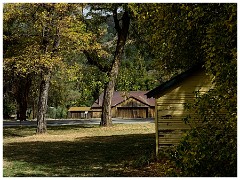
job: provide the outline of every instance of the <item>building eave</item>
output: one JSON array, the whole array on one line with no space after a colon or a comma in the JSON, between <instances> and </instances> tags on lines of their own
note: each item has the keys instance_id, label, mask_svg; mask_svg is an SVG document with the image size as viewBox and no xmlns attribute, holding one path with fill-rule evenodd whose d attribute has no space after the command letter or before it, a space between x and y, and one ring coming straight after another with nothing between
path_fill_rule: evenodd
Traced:
<instances>
[{"instance_id":1,"label":"building eave","mask_svg":"<svg viewBox=\"0 0 240 180\"><path fill-rule=\"evenodd\" d=\"M178 83L182 81L186 78L190 76L195 72L199 70L203 69L203 63L201 63L203 62L199 63L194 66L188 70L172 78L168 81L160 85L154 89L150 91L147 93L146 94L147 98L151 98L154 97L154 98L159 94L164 91L170 88Z\"/></svg>"}]
</instances>

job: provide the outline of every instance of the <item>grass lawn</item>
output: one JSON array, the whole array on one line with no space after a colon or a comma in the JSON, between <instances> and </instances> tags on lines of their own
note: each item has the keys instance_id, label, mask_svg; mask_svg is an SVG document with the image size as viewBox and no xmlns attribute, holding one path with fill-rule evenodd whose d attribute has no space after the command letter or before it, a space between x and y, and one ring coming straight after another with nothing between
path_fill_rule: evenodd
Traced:
<instances>
[{"instance_id":1,"label":"grass lawn","mask_svg":"<svg viewBox=\"0 0 240 180\"><path fill-rule=\"evenodd\" d=\"M154 123L143 123L141 124L116 124L108 128L95 125L81 125L52 127L48 127L48 133L44 135L35 135L35 127L14 127L4 128L3 133L3 173L4 177L29 176L61 176L74 177L109 176L113 177L120 176L124 177L139 176L165 176L162 171L163 167L158 163L151 163L150 160L154 158L155 144Z\"/></svg>"}]
</instances>

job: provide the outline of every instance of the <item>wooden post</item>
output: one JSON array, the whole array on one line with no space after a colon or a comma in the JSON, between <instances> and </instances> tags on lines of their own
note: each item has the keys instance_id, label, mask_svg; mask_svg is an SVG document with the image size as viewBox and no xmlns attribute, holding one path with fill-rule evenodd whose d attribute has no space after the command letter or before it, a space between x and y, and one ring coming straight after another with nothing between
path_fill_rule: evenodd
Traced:
<instances>
[{"instance_id":1,"label":"wooden post","mask_svg":"<svg viewBox=\"0 0 240 180\"><path fill-rule=\"evenodd\" d=\"M156 156L158 160L159 146L159 141L158 126L158 110L157 101L157 97L155 100L155 129L156 143Z\"/></svg>"}]
</instances>

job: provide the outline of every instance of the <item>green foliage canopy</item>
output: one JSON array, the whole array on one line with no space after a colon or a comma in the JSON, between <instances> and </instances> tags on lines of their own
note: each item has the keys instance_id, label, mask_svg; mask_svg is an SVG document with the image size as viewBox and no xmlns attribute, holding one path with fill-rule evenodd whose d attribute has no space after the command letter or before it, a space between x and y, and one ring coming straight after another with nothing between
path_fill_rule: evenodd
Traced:
<instances>
[{"instance_id":1,"label":"green foliage canopy","mask_svg":"<svg viewBox=\"0 0 240 180\"><path fill-rule=\"evenodd\" d=\"M180 176L237 176L237 5L232 3L221 4L217 3L199 4L152 4L132 4L131 6L138 20L138 30L144 40L148 43L150 52L155 55L155 64L163 71L167 73L172 73L179 69L185 70L198 62L203 62L208 74L212 77L212 81L214 88L204 95L197 98L195 103L186 105L187 109L195 114L197 118L191 118L185 119L187 123L201 122L199 126L193 127L184 140L173 154L173 158L180 171Z\"/></svg>"}]
</instances>

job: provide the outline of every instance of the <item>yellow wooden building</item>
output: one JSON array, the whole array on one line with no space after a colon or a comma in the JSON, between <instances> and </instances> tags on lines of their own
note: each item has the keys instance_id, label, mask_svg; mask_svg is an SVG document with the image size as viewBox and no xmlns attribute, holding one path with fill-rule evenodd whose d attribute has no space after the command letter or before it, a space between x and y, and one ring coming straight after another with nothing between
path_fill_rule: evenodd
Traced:
<instances>
[{"instance_id":1,"label":"yellow wooden building","mask_svg":"<svg viewBox=\"0 0 240 180\"><path fill-rule=\"evenodd\" d=\"M184 108L184 104L193 101L196 97L196 92L203 93L207 92L212 86L210 76L207 75L204 68L200 65L196 65L187 71L173 78L154 89L150 91L146 94L148 98L155 97L155 116L156 138L156 154L158 154L160 148L169 147L176 145L180 142L183 134L186 130L190 129L189 125L185 124L183 120L188 114Z\"/></svg>"}]
</instances>

